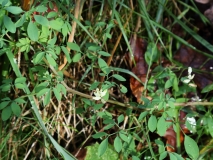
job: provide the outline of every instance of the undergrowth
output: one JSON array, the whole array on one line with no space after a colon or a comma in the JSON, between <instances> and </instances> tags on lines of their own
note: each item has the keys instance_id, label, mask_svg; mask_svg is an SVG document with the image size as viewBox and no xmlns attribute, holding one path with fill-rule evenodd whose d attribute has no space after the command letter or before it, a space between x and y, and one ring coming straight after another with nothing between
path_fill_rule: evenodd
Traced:
<instances>
[{"instance_id":1,"label":"undergrowth","mask_svg":"<svg viewBox=\"0 0 213 160\"><path fill-rule=\"evenodd\" d=\"M212 91L212 52L213 48L211 40L211 24L193 0L187 1L164 0L142 1L115 1L111 0L105 1L81 0L71 1L67 0L53 1L26 0L20 1L0 0L0 25L1 29L0 46L0 72L0 110L1 114L0 129L0 159L88 159L130 159L134 160L145 159L212 159L211 149L213 144Z\"/></svg>"}]
</instances>

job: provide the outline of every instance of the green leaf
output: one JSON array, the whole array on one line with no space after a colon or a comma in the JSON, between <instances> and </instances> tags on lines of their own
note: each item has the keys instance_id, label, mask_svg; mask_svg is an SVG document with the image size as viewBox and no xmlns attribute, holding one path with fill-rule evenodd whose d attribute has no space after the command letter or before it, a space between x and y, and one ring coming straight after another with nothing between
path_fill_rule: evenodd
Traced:
<instances>
[{"instance_id":1,"label":"green leaf","mask_svg":"<svg viewBox=\"0 0 213 160\"><path fill-rule=\"evenodd\" d=\"M93 127L94 127L97 119L97 115L92 115L90 119L90 121Z\"/></svg>"},{"instance_id":2,"label":"green leaf","mask_svg":"<svg viewBox=\"0 0 213 160\"><path fill-rule=\"evenodd\" d=\"M110 54L104 51L98 51L98 55L99 53L100 55L108 57L111 56Z\"/></svg>"},{"instance_id":3,"label":"green leaf","mask_svg":"<svg viewBox=\"0 0 213 160\"><path fill-rule=\"evenodd\" d=\"M165 84L165 87L163 88L167 89L171 87L172 85L173 87L173 83L171 79L168 79Z\"/></svg>"},{"instance_id":4,"label":"green leaf","mask_svg":"<svg viewBox=\"0 0 213 160\"><path fill-rule=\"evenodd\" d=\"M15 102L19 104L23 104L27 102L22 98L18 98L14 100Z\"/></svg>"},{"instance_id":5,"label":"green leaf","mask_svg":"<svg viewBox=\"0 0 213 160\"><path fill-rule=\"evenodd\" d=\"M114 124L115 123L114 120L107 116L108 117L104 117L104 121L102 122L105 124Z\"/></svg>"},{"instance_id":6,"label":"green leaf","mask_svg":"<svg viewBox=\"0 0 213 160\"><path fill-rule=\"evenodd\" d=\"M115 150L119 153L122 149L122 141L121 140L117 135L114 141L114 146Z\"/></svg>"},{"instance_id":7,"label":"green leaf","mask_svg":"<svg viewBox=\"0 0 213 160\"><path fill-rule=\"evenodd\" d=\"M68 63L72 63L71 62L70 54L66 47L62 46L61 47L61 48L65 55L67 59Z\"/></svg>"},{"instance_id":8,"label":"green leaf","mask_svg":"<svg viewBox=\"0 0 213 160\"><path fill-rule=\"evenodd\" d=\"M121 115L117 118L118 124L124 121L124 115L123 114Z\"/></svg>"},{"instance_id":9,"label":"green leaf","mask_svg":"<svg viewBox=\"0 0 213 160\"><path fill-rule=\"evenodd\" d=\"M44 26L48 26L47 27L49 26L49 22L47 18L43 16L39 15L34 15L35 21L40 24Z\"/></svg>"},{"instance_id":10,"label":"green leaf","mask_svg":"<svg viewBox=\"0 0 213 160\"><path fill-rule=\"evenodd\" d=\"M57 88L60 88L60 90L65 96L67 92L67 91L65 87L61 84L57 84Z\"/></svg>"},{"instance_id":11,"label":"green leaf","mask_svg":"<svg viewBox=\"0 0 213 160\"><path fill-rule=\"evenodd\" d=\"M75 54L73 58L72 57L73 62L78 62L81 58L81 52L80 54L79 52Z\"/></svg>"},{"instance_id":12,"label":"green leaf","mask_svg":"<svg viewBox=\"0 0 213 160\"><path fill-rule=\"evenodd\" d=\"M48 105L50 103L51 95L51 90L49 88L49 90L46 94L44 98L44 105Z\"/></svg>"},{"instance_id":13,"label":"green leaf","mask_svg":"<svg viewBox=\"0 0 213 160\"><path fill-rule=\"evenodd\" d=\"M151 132L154 132L156 130L157 124L157 120L156 116L152 115L151 116L148 121L148 127Z\"/></svg>"},{"instance_id":14,"label":"green leaf","mask_svg":"<svg viewBox=\"0 0 213 160\"><path fill-rule=\"evenodd\" d=\"M121 130L119 133L120 138L124 141L127 142L128 142L128 137L127 137L125 132Z\"/></svg>"},{"instance_id":15,"label":"green leaf","mask_svg":"<svg viewBox=\"0 0 213 160\"><path fill-rule=\"evenodd\" d=\"M56 54L59 55L60 55L61 51L61 48L58 46L53 46L55 49Z\"/></svg>"},{"instance_id":16,"label":"green leaf","mask_svg":"<svg viewBox=\"0 0 213 160\"><path fill-rule=\"evenodd\" d=\"M8 6L6 9L7 11L13 14L19 14L23 12L23 11L20 7L14 6Z\"/></svg>"},{"instance_id":17,"label":"green leaf","mask_svg":"<svg viewBox=\"0 0 213 160\"><path fill-rule=\"evenodd\" d=\"M194 160L196 160L199 156L199 149L197 144L193 139L186 135L185 134L184 145L185 149L187 153L190 157L191 158Z\"/></svg>"},{"instance_id":18,"label":"green leaf","mask_svg":"<svg viewBox=\"0 0 213 160\"><path fill-rule=\"evenodd\" d=\"M50 57L51 55L53 59L57 59L58 57L53 49L54 48L48 48L50 49L46 50L46 53L49 53ZM54 45L51 47L56 47Z\"/></svg>"},{"instance_id":19,"label":"green leaf","mask_svg":"<svg viewBox=\"0 0 213 160\"><path fill-rule=\"evenodd\" d=\"M109 67L110 70L115 71L116 71L128 74L133 77L142 84L144 83L132 72L126 69L113 67Z\"/></svg>"},{"instance_id":20,"label":"green leaf","mask_svg":"<svg viewBox=\"0 0 213 160\"><path fill-rule=\"evenodd\" d=\"M173 100L169 100L168 103L168 104L171 108L175 108L174 101Z\"/></svg>"},{"instance_id":21,"label":"green leaf","mask_svg":"<svg viewBox=\"0 0 213 160\"><path fill-rule=\"evenodd\" d=\"M213 84L210 84L208 85L202 89L201 93L205 93L209 92L213 90Z\"/></svg>"},{"instance_id":22,"label":"green leaf","mask_svg":"<svg viewBox=\"0 0 213 160\"><path fill-rule=\"evenodd\" d=\"M104 154L107 149L108 145L108 138L107 138L101 142L99 147L98 148L98 155L101 156Z\"/></svg>"},{"instance_id":23,"label":"green leaf","mask_svg":"<svg viewBox=\"0 0 213 160\"><path fill-rule=\"evenodd\" d=\"M55 47L55 44L57 40L57 37L55 35L53 38L48 40L48 44L52 47Z\"/></svg>"},{"instance_id":24,"label":"green leaf","mask_svg":"<svg viewBox=\"0 0 213 160\"><path fill-rule=\"evenodd\" d=\"M132 156L132 160L139 160L141 159L135 156Z\"/></svg>"},{"instance_id":25,"label":"green leaf","mask_svg":"<svg viewBox=\"0 0 213 160\"><path fill-rule=\"evenodd\" d=\"M78 52L81 52L80 49L79 45L75 44L77 43L68 42L67 45L70 49Z\"/></svg>"},{"instance_id":26,"label":"green leaf","mask_svg":"<svg viewBox=\"0 0 213 160\"><path fill-rule=\"evenodd\" d=\"M98 103L100 104L96 104L92 107L96 110L102 109L101 108L105 105L103 103Z\"/></svg>"},{"instance_id":27,"label":"green leaf","mask_svg":"<svg viewBox=\"0 0 213 160\"><path fill-rule=\"evenodd\" d=\"M160 136L164 136L166 132L167 128L166 122L163 116L161 117L160 118L157 123L157 132Z\"/></svg>"},{"instance_id":28,"label":"green leaf","mask_svg":"<svg viewBox=\"0 0 213 160\"><path fill-rule=\"evenodd\" d=\"M52 11L48 13L47 17L48 19L53 18L58 16L58 13L54 11ZM63 25L62 29L62 31L64 27Z\"/></svg>"},{"instance_id":29,"label":"green leaf","mask_svg":"<svg viewBox=\"0 0 213 160\"><path fill-rule=\"evenodd\" d=\"M2 26L3 22L3 18L6 14L6 10L5 10L1 8L0 11L0 26Z\"/></svg>"},{"instance_id":30,"label":"green leaf","mask_svg":"<svg viewBox=\"0 0 213 160\"><path fill-rule=\"evenodd\" d=\"M98 58L98 64L101 70L105 73L107 73L106 70L108 69L108 65L107 64L102 58Z\"/></svg>"},{"instance_id":31,"label":"green leaf","mask_svg":"<svg viewBox=\"0 0 213 160\"><path fill-rule=\"evenodd\" d=\"M69 32L69 29L66 23L64 23L64 25L62 27L63 40L66 38ZM56 13L55 11L54 13ZM49 14L48 13L48 15L49 15ZM54 15L53 14L53 16L54 16Z\"/></svg>"},{"instance_id":32,"label":"green leaf","mask_svg":"<svg viewBox=\"0 0 213 160\"><path fill-rule=\"evenodd\" d=\"M1 91L5 92L10 90L11 86L11 84L4 84L0 86L1 90Z\"/></svg>"},{"instance_id":33,"label":"green leaf","mask_svg":"<svg viewBox=\"0 0 213 160\"><path fill-rule=\"evenodd\" d=\"M62 19L58 18L55 20L53 20L49 21L49 24L51 28L55 30L60 31L64 23Z\"/></svg>"},{"instance_id":34,"label":"green leaf","mask_svg":"<svg viewBox=\"0 0 213 160\"><path fill-rule=\"evenodd\" d=\"M23 52L27 50L27 45L23 46L22 46L20 50L20 52Z\"/></svg>"},{"instance_id":35,"label":"green leaf","mask_svg":"<svg viewBox=\"0 0 213 160\"><path fill-rule=\"evenodd\" d=\"M46 82L43 82L39 84L35 87L35 92L37 93L44 89L45 88L49 85L49 82L45 81Z\"/></svg>"},{"instance_id":36,"label":"green leaf","mask_svg":"<svg viewBox=\"0 0 213 160\"><path fill-rule=\"evenodd\" d=\"M21 115L21 109L19 105L17 103L13 102L10 106L11 106L12 111L14 115L19 116Z\"/></svg>"},{"instance_id":37,"label":"green leaf","mask_svg":"<svg viewBox=\"0 0 213 160\"><path fill-rule=\"evenodd\" d=\"M98 26L102 27L106 25L106 23L104 22L98 22L94 25L97 26Z\"/></svg>"},{"instance_id":38,"label":"green leaf","mask_svg":"<svg viewBox=\"0 0 213 160\"><path fill-rule=\"evenodd\" d=\"M84 98L82 98L83 102L87 105L91 106L93 104L92 101L92 100ZM99 111L98 113L100 113Z\"/></svg>"},{"instance_id":39,"label":"green leaf","mask_svg":"<svg viewBox=\"0 0 213 160\"><path fill-rule=\"evenodd\" d=\"M91 136L96 139L99 138L104 137L102 136L106 136L109 135L105 132L99 132L93 135Z\"/></svg>"},{"instance_id":40,"label":"green leaf","mask_svg":"<svg viewBox=\"0 0 213 160\"><path fill-rule=\"evenodd\" d=\"M102 97L101 101L103 102L101 103L104 103L109 100L109 91L107 90L106 94Z\"/></svg>"},{"instance_id":41,"label":"green leaf","mask_svg":"<svg viewBox=\"0 0 213 160\"><path fill-rule=\"evenodd\" d=\"M15 81L15 87L20 89L24 89L24 84L26 80L26 78L24 77L18 77L20 78L16 78Z\"/></svg>"},{"instance_id":42,"label":"green leaf","mask_svg":"<svg viewBox=\"0 0 213 160\"><path fill-rule=\"evenodd\" d=\"M174 152L166 152L169 153L170 159L173 160L185 160L182 156ZM187 158L185 159L187 160ZM194 159L193 158L193 160L194 160Z\"/></svg>"},{"instance_id":43,"label":"green leaf","mask_svg":"<svg viewBox=\"0 0 213 160\"><path fill-rule=\"evenodd\" d=\"M41 90L35 95L38 97L39 97L47 93L50 89L49 88L45 88Z\"/></svg>"},{"instance_id":44,"label":"green leaf","mask_svg":"<svg viewBox=\"0 0 213 160\"><path fill-rule=\"evenodd\" d=\"M36 7L36 12L43 12L47 11L47 7L43 6L44 5L40 5Z\"/></svg>"},{"instance_id":45,"label":"green leaf","mask_svg":"<svg viewBox=\"0 0 213 160\"><path fill-rule=\"evenodd\" d=\"M134 151L135 151L136 146L135 141L131 134L129 134L128 137L128 143L127 141L128 145L128 149Z\"/></svg>"},{"instance_id":46,"label":"green leaf","mask_svg":"<svg viewBox=\"0 0 213 160\"><path fill-rule=\"evenodd\" d=\"M46 54L46 58L48 62L51 66L56 67L57 64L55 60L48 54Z\"/></svg>"},{"instance_id":47,"label":"green leaf","mask_svg":"<svg viewBox=\"0 0 213 160\"><path fill-rule=\"evenodd\" d=\"M38 33L38 29L35 23L31 22L30 21L27 28L27 32L29 37L32 41L38 41L39 34Z\"/></svg>"},{"instance_id":48,"label":"green leaf","mask_svg":"<svg viewBox=\"0 0 213 160\"><path fill-rule=\"evenodd\" d=\"M12 111L10 106L8 106L2 110L2 112L1 117L3 121L4 121L8 120L11 116L12 115Z\"/></svg>"},{"instance_id":49,"label":"green leaf","mask_svg":"<svg viewBox=\"0 0 213 160\"><path fill-rule=\"evenodd\" d=\"M0 110L4 109L10 102L11 101L4 101L0 103Z\"/></svg>"},{"instance_id":50,"label":"green leaf","mask_svg":"<svg viewBox=\"0 0 213 160\"><path fill-rule=\"evenodd\" d=\"M123 77L117 74L113 74L112 77L113 77L120 81L125 81L127 80Z\"/></svg>"},{"instance_id":51,"label":"green leaf","mask_svg":"<svg viewBox=\"0 0 213 160\"><path fill-rule=\"evenodd\" d=\"M113 127L115 124L109 124L103 128L105 129L103 130L107 130Z\"/></svg>"},{"instance_id":52,"label":"green leaf","mask_svg":"<svg viewBox=\"0 0 213 160\"><path fill-rule=\"evenodd\" d=\"M25 85L20 83L15 83L15 87L19 89L24 89Z\"/></svg>"},{"instance_id":53,"label":"green leaf","mask_svg":"<svg viewBox=\"0 0 213 160\"><path fill-rule=\"evenodd\" d=\"M97 88L100 83L100 82L95 81L95 82L92 83L89 89L89 90L93 90Z\"/></svg>"},{"instance_id":54,"label":"green leaf","mask_svg":"<svg viewBox=\"0 0 213 160\"><path fill-rule=\"evenodd\" d=\"M121 86L120 91L123 93L127 93L128 90L127 89L124 85L119 85Z\"/></svg>"},{"instance_id":55,"label":"green leaf","mask_svg":"<svg viewBox=\"0 0 213 160\"><path fill-rule=\"evenodd\" d=\"M12 100L8 97L4 97L6 98L3 98L0 100L5 101L10 101ZM12 82L12 81L11 80L11 82Z\"/></svg>"},{"instance_id":56,"label":"green leaf","mask_svg":"<svg viewBox=\"0 0 213 160\"><path fill-rule=\"evenodd\" d=\"M26 81L26 77L19 77L15 79L15 83L25 83Z\"/></svg>"},{"instance_id":57,"label":"green leaf","mask_svg":"<svg viewBox=\"0 0 213 160\"><path fill-rule=\"evenodd\" d=\"M164 108L166 108L166 103L167 102L163 101L161 102L160 102L158 106L158 110L160 110Z\"/></svg>"},{"instance_id":58,"label":"green leaf","mask_svg":"<svg viewBox=\"0 0 213 160\"><path fill-rule=\"evenodd\" d=\"M158 146L164 146L164 142L159 139L156 139L155 142Z\"/></svg>"},{"instance_id":59,"label":"green leaf","mask_svg":"<svg viewBox=\"0 0 213 160\"><path fill-rule=\"evenodd\" d=\"M173 153L169 152L169 154L170 160L179 160L177 158Z\"/></svg>"},{"instance_id":60,"label":"green leaf","mask_svg":"<svg viewBox=\"0 0 213 160\"><path fill-rule=\"evenodd\" d=\"M156 44L152 42L148 44L147 49L145 53L145 59L147 63L147 64L151 66L152 63L157 61L159 56Z\"/></svg>"},{"instance_id":61,"label":"green leaf","mask_svg":"<svg viewBox=\"0 0 213 160\"><path fill-rule=\"evenodd\" d=\"M0 3L1 5L5 7L11 5L11 2L8 0L1 0Z\"/></svg>"},{"instance_id":62,"label":"green leaf","mask_svg":"<svg viewBox=\"0 0 213 160\"><path fill-rule=\"evenodd\" d=\"M26 14L23 14L21 17L15 24L16 27L19 27L23 25L26 19Z\"/></svg>"},{"instance_id":63,"label":"green leaf","mask_svg":"<svg viewBox=\"0 0 213 160\"><path fill-rule=\"evenodd\" d=\"M144 117L148 115L146 114L150 113L147 111L145 111L141 113L138 119L138 121L144 120L143 119Z\"/></svg>"},{"instance_id":64,"label":"green leaf","mask_svg":"<svg viewBox=\"0 0 213 160\"><path fill-rule=\"evenodd\" d=\"M179 83L177 78L175 74L175 77L173 79L173 88L177 93L179 90L178 83Z\"/></svg>"},{"instance_id":65,"label":"green leaf","mask_svg":"<svg viewBox=\"0 0 213 160\"><path fill-rule=\"evenodd\" d=\"M35 65L40 63L42 60L45 54L45 52L40 52L36 54L33 59L33 62Z\"/></svg>"},{"instance_id":66,"label":"green leaf","mask_svg":"<svg viewBox=\"0 0 213 160\"><path fill-rule=\"evenodd\" d=\"M94 43L92 43L88 48L89 51L97 52L97 51L101 49L102 48L98 45Z\"/></svg>"},{"instance_id":67,"label":"green leaf","mask_svg":"<svg viewBox=\"0 0 213 160\"><path fill-rule=\"evenodd\" d=\"M212 137L213 137L213 120L211 116L207 117L206 119L207 123L206 121L208 128L208 130ZM188 122L188 121L187 120L187 122Z\"/></svg>"},{"instance_id":68,"label":"green leaf","mask_svg":"<svg viewBox=\"0 0 213 160\"><path fill-rule=\"evenodd\" d=\"M161 153L160 154L159 160L162 160L166 158L167 156L167 151L165 151Z\"/></svg>"},{"instance_id":69,"label":"green leaf","mask_svg":"<svg viewBox=\"0 0 213 160\"><path fill-rule=\"evenodd\" d=\"M12 22L11 18L6 15L4 15L4 25L7 30L12 33L15 33L16 31L16 27L14 23Z\"/></svg>"},{"instance_id":70,"label":"green leaf","mask_svg":"<svg viewBox=\"0 0 213 160\"><path fill-rule=\"evenodd\" d=\"M86 149L87 150L84 160L119 160L119 158L118 154L110 144L109 144L105 153L100 157L98 156L97 152L100 145L97 143L93 144L91 146L87 146Z\"/></svg>"},{"instance_id":71,"label":"green leaf","mask_svg":"<svg viewBox=\"0 0 213 160\"><path fill-rule=\"evenodd\" d=\"M61 95L60 90L56 89L58 88L53 88L53 91L55 96L58 101L61 101L62 96Z\"/></svg>"}]
</instances>

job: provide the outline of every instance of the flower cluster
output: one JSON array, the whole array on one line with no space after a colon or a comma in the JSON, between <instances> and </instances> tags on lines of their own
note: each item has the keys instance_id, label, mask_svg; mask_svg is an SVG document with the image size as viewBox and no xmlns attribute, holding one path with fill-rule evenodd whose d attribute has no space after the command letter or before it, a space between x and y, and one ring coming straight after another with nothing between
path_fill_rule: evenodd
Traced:
<instances>
[{"instance_id":1,"label":"flower cluster","mask_svg":"<svg viewBox=\"0 0 213 160\"><path fill-rule=\"evenodd\" d=\"M106 102L103 98L106 94L107 93L107 89L103 91L101 88L100 91L98 87L94 93L95 97L92 98L95 100L101 100L102 103L106 103Z\"/></svg>"},{"instance_id":2,"label":"flower cluster","mask_svg":"<svg viewBox=\"0 0 213 160\"><path fill-rule=\"evenodd\" d=\"M192 71L192 68L190 67L188 67L188 78L183 80L183 82L187 84L194 78L195 74L191 75Z\"/></svg>"}]
</instances>

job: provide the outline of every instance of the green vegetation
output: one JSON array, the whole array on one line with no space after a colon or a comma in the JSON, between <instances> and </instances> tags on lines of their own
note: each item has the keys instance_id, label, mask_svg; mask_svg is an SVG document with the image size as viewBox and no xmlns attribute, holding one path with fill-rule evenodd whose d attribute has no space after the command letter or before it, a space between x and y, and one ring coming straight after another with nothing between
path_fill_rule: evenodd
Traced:
<instances>
[{"instance_id":1,"label":"green vegetation","mask_svg":"<svg viewBox=\"0 0 213 160\"><path fill-rule=\"evenodd\" d=\"M65 159L69 160L82 159L127 159L137 160L142 159L197 159L212 159L211 149L213 144L213 123L212 108L213 104L212 93L213 46L211 39L212 28L210 23L193 0L178 1L158 0L143 1L89 0L78 0L74 1L64 0L53 1L25 0L20 1L16 0L0 0L0 102L0 159Z\"/></svg>"}]
</instances>

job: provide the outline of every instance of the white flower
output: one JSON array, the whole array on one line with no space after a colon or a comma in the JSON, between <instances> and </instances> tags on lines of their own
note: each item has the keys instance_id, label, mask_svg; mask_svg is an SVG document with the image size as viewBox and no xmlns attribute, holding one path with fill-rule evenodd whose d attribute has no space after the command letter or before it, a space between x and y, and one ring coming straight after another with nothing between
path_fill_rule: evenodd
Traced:
<instances>
[{"instance_id":1,"label":"white flower","mask_svg":"<svg viewBox=\"0 0 213 160\"><path fill-rule=\"evenodd\" d=\"M195 102L200 102L202 100L197 96L193 97L190 99Z\"/></svg>"},{"instance_id":2,"label":"white flower","mask_svg":"<svg viewBox=\"0 0 213 160\"><path fill-rule=\"evenodd\" d=\"M193 83L192 83L187 84L191 87L192 87L196 88L197 86L197 85Z\"/></svg>"},{"instance_id":3,"label":"white flower","mask_svg":"<svg viewBox=\"0 0 213 160\"><path fill-rule=\"evenodd\" d=\"M103 91L102 90L101 88L100 91L98 87L94 93L95 97L92 98L95 100L101 100L104 104L105 102L103 99L103 98L106 94L107 93L107 89Z\"/></svg>"},{"instance_id":4,"label":"white flower","mask_svg":"<svg viewBox=\"0 0 213 160\"><path fill-rule=\"evenodd\" d=\"M191 133L196 132L196 121L194 117L189 118L191 117L187 117L186 121L188 122L191 127L190 133L191 131Z\"/></svg>"},{"instance_id":5,"label":"white flower","mask_svg":"<svg viewBox=\"0 0 213 160\"><path fill-rule=\"evenodd\" d=\"M192 68L190 67L188 67L188 77L191 81L193 79L195 75L193 75L195 74L191 75L192 71Z\"/></svg>"},{"instance_id":6,"label":"white flower","mask_svg":"<svg viewBox=\"0 0 213 160\"><path fill-rule=\"evenodd\" d=\"M192 71L192 68L190 67L188 67L188 78L182 81L187 84L194 78L195 74L191 75Z\"/></svg>"},{"instance_id":7,"label":"white flower","mask_svg":"<svg viewBox=\"0 0 213 160\"><path fill-rule=\"evenodd\" d=\"M186 79L182 81L185 83L188 84L190 81L190 79Z\"/></svg>"}]
</instances>

